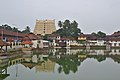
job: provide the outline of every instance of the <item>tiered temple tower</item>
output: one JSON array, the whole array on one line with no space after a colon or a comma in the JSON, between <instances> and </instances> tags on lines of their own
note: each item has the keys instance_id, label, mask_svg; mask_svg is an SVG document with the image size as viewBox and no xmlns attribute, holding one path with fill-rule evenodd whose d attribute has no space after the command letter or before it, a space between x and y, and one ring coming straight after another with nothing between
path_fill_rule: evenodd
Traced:
<instances>
[{"instance_id":1,"label":"tiered temple tower","mask_svg":"<svg viewBox=\"0 0 120 80\"><path fill-rule=\"evenodd\" d=\"M34 32L33 33L37 35L38 34L45 35L46 34L50 34L54 32L55 30L56 32L55 21L56 20L46 20L48 19L44 20L38 20L37 18L35 28L34 27Z\"/></svg>"}]
</instances>

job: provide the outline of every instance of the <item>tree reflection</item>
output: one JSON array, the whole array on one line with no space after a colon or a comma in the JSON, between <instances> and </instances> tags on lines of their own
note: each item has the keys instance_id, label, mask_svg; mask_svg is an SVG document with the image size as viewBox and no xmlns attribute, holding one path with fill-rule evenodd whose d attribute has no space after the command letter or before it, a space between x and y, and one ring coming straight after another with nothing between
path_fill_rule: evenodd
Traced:
<instances>
[{"instance_id":1,"label":"tree reflection","mask_svg":"<svg viewBox=\"0 0 120 80\"><path fill-rule=\"evenodd\" d=\"M120 63L120 55L116 55L114 57L112 54L111 58L115 61L114 62Z\"/></svg>"},{"instance_id":2,"label":"tree reflection","mask_svg":"<svg viewBox=\"0 0 120 80\"><path fill-rule=\"evenodd\" d=\"M103 55L89 55L88 58L93 58L97 60L99 62L105 61L107 56Z\"/></svg>"},{"instance_id":3,"label":"tree reflection","mask_svg":"<svg viewBox=\"0 0 120 80\"><path fill-rule=\"evenodd\" d=\"M57 63L61 66L58 68L58 72L61 73L62 71L66 74L69 74L71 70L74 74L78 69L78 65L79 66L81 62L79 61L77 57L71 57L73 58L69 57L64 57L59 59L55 62Z\"/></svg>"}]
</instances>

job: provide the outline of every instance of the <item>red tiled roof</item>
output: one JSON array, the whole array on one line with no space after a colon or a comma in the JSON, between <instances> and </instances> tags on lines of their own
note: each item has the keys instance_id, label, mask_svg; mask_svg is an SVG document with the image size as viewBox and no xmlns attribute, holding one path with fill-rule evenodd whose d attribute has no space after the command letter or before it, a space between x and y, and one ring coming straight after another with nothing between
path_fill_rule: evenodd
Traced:
<instances>
[{"instance_id":1,"label":"red tiled roof","mask_svg":"<svg viewBox=\"0 0 120 80\"><path fill-rule=\"evenodd\" d=\"M80 34L79 37L86 37L84 34Z\"/></svg>"},{"instance_id":2,"label":"red tiled roof","mask_svg":"<svg viewBox=\"0 0 120 80\"><path fill-rule=\"evenodd\" d=\"M21 36L21 37L25 36L25 34L18 32L18 35L17 32L10 31L5 29L0 28L0 34L2 34L1 32L3 31L3 34L7 35L14 36Z\"/></svg>"},{"instance_id":3,"label":"red tiled roof","mask_svg":"<svg viewBox=\"0 0 120 80\"><path fill-rule=\"evenodd\" d=\"M24 41L20 44L24 45L27 44L31 45L34 44L30 41Z\"/></svg>"},{"instance_id":4,"label":"red tiled roof","mask_svg":"<svg viewBox=\"0 0 120 80\"><path fill-rule=\"evenodd\" d=\"M61 36L59 34L50 34L49 37L54 37Z\"/></svg>"},{"instance_id":5,"label":"red tiled roof","mask_svg":"<svg viewBox=\"0 0 120 80\"><path fill-rule=\"evenodd\" d=\"M116 31L118 32L115 32L111 35L119 35L120 37L120 31Z\"/></svg>"},{"instance_id":6,"label":"red tiled roof","mask_svg":"<svg viewBox=\"0 0 120 80\"><path fill-rule=\"evenodd\" d=\"M38 39L37 35L33 34L34 33L30 33L24 36L27 38L25 39L36 40Z\"/></svg>"},{"instance_id":7,"label":"red tiled roof","mask_svg":"<svg viewBox=\"0 0 120 80\"><path fill-rule=\"evenodd\" d=\"M87 40L95 40L100 39L96 36L91 34L83 34L86 36Z\"/></svg>"},{"instance_id":8,"label":"red tiled roof","mask_svg":"<svg viewBox=\"0 0 120 80\"><path fill-rule=\"evenodd\" d=\"M109 41L120 41L120 38L110 38Z\"/></svg>"}]
</instances>

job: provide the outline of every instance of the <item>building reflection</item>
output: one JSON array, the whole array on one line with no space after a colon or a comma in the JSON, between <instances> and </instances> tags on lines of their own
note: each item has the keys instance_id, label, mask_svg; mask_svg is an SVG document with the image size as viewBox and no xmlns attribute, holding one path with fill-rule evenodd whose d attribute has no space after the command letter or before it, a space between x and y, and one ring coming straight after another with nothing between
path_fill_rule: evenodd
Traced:
<instances>
[{"instance_id":1,"label":"building reflection","mask_svg":"<svg viewBox=\"0 0 120 80\"><path fill-rule=\"evenodd\" d=\"M9 59L5 56L0 56L0 80L3 80L9 76L10 74L7 73L7 68Z\"/></svg>"},{"instance_id":2,"label":"building reflection","mask_svg":"<svg viewBox=\"0 0 120 80\"><path fill-rule=\"evenodd\" d=\"M40 71L45 72L54 72L55 64L56 63L52 61L48 59L48 60L45 61L40 64L39 64L35 66L36 72L39 72L37 71L42 72Z\"/></svg>"},{"instance_id":3,"label":"building reflection","mask_svg":"<svg viewBox=\"0 0 120 80\"><path fill-rule=\"evenodd\" d=\"M29 67L30 69L35 68L36 72L54 72L55 68L55 64L58 64L59 66L57 70L58 70L58 74L59 73L65 72L63 73L68 74L71 72L76 73L78 71L78 67L82 65L80 64L85 61L88 58L93 58L97 60L99 62L105 61L107 59L105 58L110 58L114 60L115 62L120 63L120 51L119 49L105 50L90 50L76 49L72 49L69 48L65 49L50 49L41 51L41 50L31 52L24 54L22 57L24 60L25 61L21 63L26 67Z\"/></svg>"},{"instance_id":4,"label":"building reflection","mask_svg":"<svg viewBox=\"0 0 120 80\"><path fill-rule=\"evenodd\" d=\"M8 58L3 56L0 56L0 80L2 80L9 76L9 73L8 75L7 70L8 66L16 65L17 64L21 64L25 66L26 68L33 69L33 67L36 71L37 72L54 72L55 68L55 64L58 64L59 65L57 71L58 69L58 73L60 73L64 72L65 74L69 74L71 72L76 73L78 71L78 67L82 65L80 64L85 61L88 58L93 58L97 60L99 62L105 61L107 57L112 59L119 64L120 62L120 49L104 50L91 50L77 49L73 49L67 48L69 49L51 49L40 51L42 50L35 51L31 51L23 53L25 54L20 55L16 55L16 57L12 57ZM16 69L16 73L18 73L17 71L17 67Z\"/></svg>"}]
</instances>

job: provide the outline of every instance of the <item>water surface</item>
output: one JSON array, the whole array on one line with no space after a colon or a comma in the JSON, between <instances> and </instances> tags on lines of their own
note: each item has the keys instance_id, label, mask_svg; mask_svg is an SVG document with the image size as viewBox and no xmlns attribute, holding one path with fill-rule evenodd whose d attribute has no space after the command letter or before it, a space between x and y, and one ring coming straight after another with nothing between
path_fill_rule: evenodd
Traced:
<instances>
[{"instance_id":1,"label":"water surface","mask_svg":"<svg viewBox=\"0 0 120 80\"><path fill-rule=\"evenodd\" d=\"M61 50L57 49L59 50L50 50L40 51L28 52L25 54L23 54L23 55L13 59L10 59L8 62L8 66L1 68L3 70L7 70L0 74L9 74L9 76L2 80L120 80L120 58L120 50L109 50L111 51L103 50L81 50L79 49L75 50L65 49ZM0 76L1 78L3 77L1 76Z\"/></svg>"}]
</instances>

